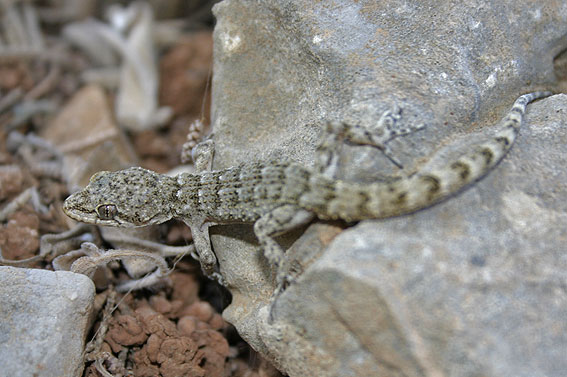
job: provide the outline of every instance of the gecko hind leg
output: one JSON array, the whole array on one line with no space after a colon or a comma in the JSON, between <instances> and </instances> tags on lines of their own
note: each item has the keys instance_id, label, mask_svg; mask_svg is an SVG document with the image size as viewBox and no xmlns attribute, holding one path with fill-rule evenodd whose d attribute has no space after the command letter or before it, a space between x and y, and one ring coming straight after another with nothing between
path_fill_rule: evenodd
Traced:
<instances>
[{"instance_id":1,"label":"gecko hind leg","mask_svg":"<svg viewBox=\"0 0 567 377\"><path fill-rule=\"evenodd\" d=\"M321 172L325 174L335 174L338 159L335 152L339 150L338 143L344 140L350 143L362 145L369 145L378 149L393 163L399 168L403 168L401 162L395 157L388 144L393 139L411 134L424 129L425 125L421 124L415 125L403 126L400 121L402 110L397 106L392 109L384 112L376 124L371 126L351 125L347 123L334 121L327 124L326 134L318 148L317 153L317 164Z\"/></svg>"},{"instance_id":2,"label":"gecko hind leg","mask_svg":"<svg viewBox=\"0 0 567 377\"><path fill-rule=\"evenodd\" d=\"M289 274L289 263L281 246L275 241L273 237L284 233L299 226L306 224L314 218L314 214L299 207L294 205L283 205L263 215L254 223L254 231L264 252L264 254L270 263L270 265L276 265L276 287L268 305L269 309L268 323L273 322L273 310L277 299L289 283L291 278Z\"/></svg>"},{"instance_id":3,"label":"gecko hind leg","mask_svg":"<svg viewBox=\"0 0 567 377\"><path fill-rule=\"evenodd\" d=\"M212 166L215 146L214 141L210 138L209 138L197 144L191 151L193 162L194 160L195 170L198 172L208 171L212 170Z\"/></svg>"},{"instance_id":4,"label":"gecko hind leg","mask_svg":"<svg viewBox=\"0 0 567 377\"><path fill-rule=\"evenodd\" d=\"M295 205L283 205L263 215L254 223L254 232L263 250L266 257L271 265L277 266L276 285L275 295L278 295L283 289L289 278L286 258L283 249L273 238L290 230L305 224L312 220L315 216L312 212L304 210Z\"/></svg>"}]
</instances>

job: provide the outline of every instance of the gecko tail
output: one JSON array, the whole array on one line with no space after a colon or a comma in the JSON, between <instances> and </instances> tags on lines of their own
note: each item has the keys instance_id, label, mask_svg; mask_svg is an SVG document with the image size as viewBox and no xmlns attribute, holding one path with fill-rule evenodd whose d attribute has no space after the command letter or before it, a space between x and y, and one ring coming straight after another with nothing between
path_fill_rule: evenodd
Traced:
<instances>
[{"instance_id":1,"label":"gecko tail","mask_svg":"<svg viewBox=\"0 0 567 377\"><path fill-rule=\"evenodd\" d=\"M411 213L430 206L460 191L472 183L482 178L503 159L514 143L523 120L527 105L535 100L552 95L552 92L542 91L522 95L515 102L511 109L501 121L501 125L492 137L481 143L470 152L464 154L442 167L426 172L420 172L390 183L376 183L368 185L355 184L339 180L331 182L323 179L324 185L316 184L322 179L316 180L311 190L312 196L306 203L320 203L316 208L312 208L322 219L340 219L351 221L391 217ZM318 192L326 196L318 201L313 198Z\"/></svg>"}]
</instances>

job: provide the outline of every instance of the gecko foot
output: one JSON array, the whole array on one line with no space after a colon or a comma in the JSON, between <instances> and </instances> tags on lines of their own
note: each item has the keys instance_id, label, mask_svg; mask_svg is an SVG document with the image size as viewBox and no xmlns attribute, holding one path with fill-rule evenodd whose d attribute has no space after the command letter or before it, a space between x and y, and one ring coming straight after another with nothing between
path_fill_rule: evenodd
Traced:
<instances>
[{"instance_id":1,"label":"gecko foot","mask_svg":"<svg viewBox=\"0 0 567 377\"><path fill-rule=\"evenodd\" d=\"M280 296L291 283L293 279L291 277L287 272L287 270L280 267L278 269L278 273L276 279L276 287L269 301L268 306L269 310L268 321L269 324L272 324L274 319L274 313L277 301Z\"/></svg>"},{"instance_id":2,"label":"gecko foot","mask_svg":"<svg viewBox=\"0 0 567 377\"><path fill-rule=\"evenodd\" d=\"M335 150L337 149L329 146L330 141L335 141L344 140L351 143L356 144L373 146L378 149L394 164L399 168L403 168L402 163L395 157L388 144L392 140L399 137L408 135L424 129L424 124L404 126L400 120L402 117L402 109L396 105L393 109L385 111L377 122L371 126L353 125L342 122L329 122L327 126L327 134L340 136L324 138L325 143L320 146L320 151ZM333 159L327 158L328 162Z\"/></svg>"}]
</instances>

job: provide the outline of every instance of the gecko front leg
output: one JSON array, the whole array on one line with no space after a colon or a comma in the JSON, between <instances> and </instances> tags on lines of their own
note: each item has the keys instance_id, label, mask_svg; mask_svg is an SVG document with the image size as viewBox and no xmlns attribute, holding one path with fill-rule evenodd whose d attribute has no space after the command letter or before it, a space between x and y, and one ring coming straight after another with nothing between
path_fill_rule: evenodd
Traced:
<instances>
[{"instance_id":1,"label":"gecko front leg","mask_svg":"<svg viewBox=\"0 0 567 377\"><path fill-rule=\"evenodd\" d=\"M212 249L209 233L209 227L217 223L205 222L193 222L183 221L190 227L196 252L192 254L193 258L200 262L203 273L208 277L216 281L220 284L224 286L226 285L222 276L219 272L215 271L217 263L217 259Z\"/></svg>"},{"instance_id":2,"label":"gecko front leg","mask_svg":"<svg viewBox=\"0 0 567 377\"><path fill-rule=\"evenodd\" d=\"M192 257L200 262L203 271L205 275L217 281L224 287L225 283L220 273L216 272L217 259L212 249L209 233L209 227L217 223L207 222L203 220L197 221L193 220L184 222L190 227L196 252L192 254ZM213 140L209 137L194 147L191 152L195 167L196 172L210 171L212 167L215 146Z\"/></svg>"}]
</instances>

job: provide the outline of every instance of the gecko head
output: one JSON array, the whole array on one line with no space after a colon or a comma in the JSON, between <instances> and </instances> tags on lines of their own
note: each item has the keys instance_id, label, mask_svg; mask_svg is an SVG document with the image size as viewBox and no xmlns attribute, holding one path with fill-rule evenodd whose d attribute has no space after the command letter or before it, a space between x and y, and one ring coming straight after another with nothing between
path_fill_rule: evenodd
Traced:
<instances>
[{"instance_id":1,"label":"gecko head","mask_svg":"<svg viewBox=\"0 0 567 377\"><path fill-rule=\"evenodd\" d=\"M171 204L175 201L176 185L176 179L141 168L130 168L115 172L101 171L92 176L88 185L82 190L69 196L64 202L63 209L68 216L78 221L105 226L136 227L161 223L171 218Z\"/></svg>"}]
</instances>

